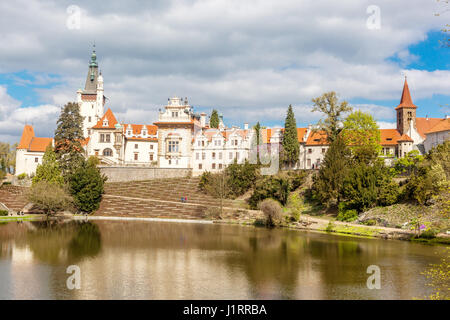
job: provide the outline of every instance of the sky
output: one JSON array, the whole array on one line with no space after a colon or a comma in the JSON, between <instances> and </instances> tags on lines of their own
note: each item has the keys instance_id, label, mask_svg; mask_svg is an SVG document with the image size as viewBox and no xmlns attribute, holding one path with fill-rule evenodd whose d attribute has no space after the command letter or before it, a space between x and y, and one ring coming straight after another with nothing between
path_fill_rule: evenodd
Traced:
<instances>
[{"instance_id":1,"label":"sky","mask_svg":"<svg viewBox=\"0 0 450 320\"><path fill-rule=\"evenodd\" d=\"M61 106L76 99L76 90L83 87L94 42L107 98L107 105L116 115L119 121L150 124L157 120L157 114L171 96L187 97L196 112L210 112L214 108L223 114L227 126L260 123L268 127L283 126L287 108L291 103L299 127L317 123L323 115L311 112L312 99L328 91L337 91L341 100L347 100L353 107L372 114L381 128L395 128L394 108L398 105L406 75L414 103L418 106L417 117L443 117L450 112L450 48L441 44L444 37L441 29L450 22L450 10L439 0L345 0L335 1L313 0L203 0L104 1L18 0L0 1L0 141L19 142L24 124L33 124L37 136L53 136Z\"/></svg>"}]
</instances>

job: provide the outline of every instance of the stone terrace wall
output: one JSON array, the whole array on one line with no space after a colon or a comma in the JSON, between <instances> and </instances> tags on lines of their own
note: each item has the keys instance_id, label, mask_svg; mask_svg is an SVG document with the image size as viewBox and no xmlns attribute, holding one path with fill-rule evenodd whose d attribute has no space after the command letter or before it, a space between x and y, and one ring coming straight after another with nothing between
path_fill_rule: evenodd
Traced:
<instances>
[{"instance_id":1,"label":"stone terrace wall","mask_svg":"<svg viewBox=\"0 0 450 320\"><path fill-rule=\"evenodd\" d=\"M155 179L172 178L177 178L190 176L192 173L192 169L176 168L153 168L149 167L117 166L99 166L100 171L108 177L108 182L115 182L138 181L151 180Z\"/></svg>"}]
</instances>

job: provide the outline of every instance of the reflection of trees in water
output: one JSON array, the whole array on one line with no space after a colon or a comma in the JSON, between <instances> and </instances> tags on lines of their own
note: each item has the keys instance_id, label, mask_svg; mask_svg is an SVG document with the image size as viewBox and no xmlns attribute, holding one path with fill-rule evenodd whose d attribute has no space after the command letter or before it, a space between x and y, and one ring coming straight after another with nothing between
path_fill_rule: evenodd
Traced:
<instances>
[{"instance_id":1,"label":"reflection of trees in water","mask_svg":"<svg viewBox=\"0 0 450 320\"><path fill-rule=\"evenodd\" d=\"M93 223L89 222L82 222L77 225L77 229L76 233L73 237L69 244L68 249L68 255L70 261L77 260L88 257L94 257L100 252L101 248L101 236L100 231L97 225Z\"/></svg>"},{"instance_id":2,"label":"reflection of trees in water","mask_svg":"<svg viewBox=\"0 0 450 320\"><path fill-rule=\"evenodd\" d=\"M101 239L100 232L97 226L90 222L85 222L49 220L47 221L32 222L34 227L27 232L25 237L19 238L16 242L22 242L28 245L35 258L42 262L53 264L68 263L74 263L86 257L92 257L99 253L101 248Z\"/></svg>"}]
</instances>

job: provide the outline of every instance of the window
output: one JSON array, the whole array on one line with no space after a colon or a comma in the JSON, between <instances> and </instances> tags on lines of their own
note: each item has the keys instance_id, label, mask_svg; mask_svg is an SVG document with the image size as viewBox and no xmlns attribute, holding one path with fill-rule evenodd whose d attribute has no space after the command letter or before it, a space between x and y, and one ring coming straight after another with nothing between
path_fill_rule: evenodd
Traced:
<instances>
[{"instance_id":1,"label":"window","mask_svg":"<svg viewBox=\"0 0 450 320\"><path fill-rule=\"evenodd\" d=\"M312 153L312 149L310 147L308 150L309 155L310 154Z\"/></svg>"},{"instance_id":2,"label":"window","mask_svg":"<svg viewBox=\"0 0 450 320\"><path fill-rule=\"evenodd\" d=\"M179 152L179 141L175 141L171 140L168 143L168 152L171 153L175 153Z\"/></svg>"},{"instance_id":3,"label":"window","mask_svg":"<svg viewBox=\"0 0 450 320\"><path fill-rule=\"evenodd\" d=\"M202 164L199 164L198 167L200 171L202 168Z\"/></svg>"},{"instance_id":4,"label":"window","mask_svg":"<svg viewBox=\"0 0 450 320\"><path fill-rule=\"evenodd\" d=\"M91 122L91 116L88 117L88 122Z\"/></svg>"},{"instance_id":5,"label":"window","mask_svg":"<svg viewBox=\"0 0 450 320\"><path fill-rule=\"evenodd\" d=\"M197 151L196 156L196 160L199 160L199 153Z\"/></svg>"},{"instance_id":6,"label":"window","mask_svg":"<svg viewBox=\"0 0 450 320\"><path fill-rule=\"evenodd\" d=\"M137 149L138 149L138 144L135 144L134 148Z\"/></svg>"},{"instance_id":7,"label":"window","mask_svg":"<svg viewBox=\"0 0 450 320\"><path fill-rule=\"evenodd\" d=\"M212 169L216 169L216 164L214 162L212 165Z\"/></svg>"},{"instance_id":8,"label":"window","mask_svg":"<svg viewBox=\"0 0 450 320\"><path fill-rule=\"evenodd\" d=\"M38 157L35 157L35 163L38 163L39 160Z\"/></svg>"},{"instance_id":9,"label":"window","mask_svg":"<svg viewBox=\"0 0 450 320\"><path fill-rule=\"evenodd\" d=\"M326 149L324 148L322 148L322 153L323 155L326 151Z\"/></svg>"},{"instance_id":10,"label":"window","mask_svg":"<svg viewBox=\"0 0 450 320\"><path fill-rule=\"evenodd\" d=\"M205 146L205 141L202 141L202 146Z\"/></svg>"},{"instance_id":11,"label":"window","mask_svg":"<svg viewBox=\"0 0 450 320\"><path fill-rule=\"evenodd\" d=\"M231 152L229 152L229 159L231 160L233 157L233 153Z\"/></svg>"},{"instance_id":12,"label":"window","mask_svg":"<svg viewBox=\"0 0 450 320\"><path fill-rule=\"evenodd\" d=\"M103 150L103 156L107 156L109 157L113 155L113 153L111 149L109 148L107 148Z\"/></svg>"},{"instance_id":13,"label":"window","mask_svg":"<svg viewBox=\"0 0 450 320\"><path fill-rule=\"evenodd\" d=\"M131 136L131 130L128 130L127 133L128 136Z\"/></svg>"},{"instance_id":14,"label":"window","mask_svg":"<svg viewBox=\"0 0 450 320\"><path fill-rule=\"evenodd\" d=\"M222 169L222 164L219 164L218 167L220 169Z\"/></svg>"},{"instance_id":15,"label":"window","mask_svg":"<svg viewBox=\"0 0 450 320\"><path fill-rule=\"evenodd\" d=\"M307 159L307 166L308 168L311 167L311 159Z\"/></svg>"},{"instance_id":16,"label":"window","mask_svg":"<svg viewBox=\"0 0 450 320\"><path fill-rule=\"evenodd\" d=\"M106 127L108 126L108 121L106 118L103 122L103 126Z\"/></svg>"},{"instance_id":17,"label":"window","mask_svg":"<svg viewBox=\"0 0 450 320\"><path fill-rule=\"evenodd\" d=\"M219 152L218 156L219 154L219 160L222 160L222 152Z\"/></svg>"},{"instance_id":18,"label":"window","mask_svg":"<svg viewBox=\"0 0 450 320\"><path fill-rule=\"evenodd\" d=\"M104 134L100 134L100 141L98 142L102 142L100 143L105 142L105 135Z\"/></svg>"},{"instance_id":19,"label":"window","mask_svg":"<svg viewBox=\"0 0 450 320\"><path fill-rule=\"evenodd\" d=\"M202 154L202 160L205 160L206 158L206 154L204 151Z\"/></svg>"},{"instance_id":20,"label":"window","mask_svg":"<svg viewBox=\"0 0 450 320\"><path fill-rule=\"evenodd\" d=\"M154 147L152 143L150 146L151 151L152 149L153 151L153 147Z\"/></svg>"},{"instance_id":21,"label":"window","mask_svg":"<svg viewBox=\"0 0 450 320\"><path fill-rule=\"evenodd\" d=\"M153 161L154 158L152 152L150 155L150 161Z\"/></svg>"},{"instance_id":22,"label":"window","mask_svg":"<svg viewBox=\"0 0 450 320\"><path fill-rule=\"evenodd\" d=\"M171 160L168 160L168 164L171 165Z\"/></svg>"},{"instance_id":23,"label":"window","mask_svg":"<svg viewBox=\"0 0 450 320\"><path fill-rule=\"evenodd\" d=\"M212 152L212 158L214 161L216 157L216 153L214 152Z\"/></svg>"},{"instance_id":24,"label":"window","mask_svg":"<svg viewBox=\"0 0 450 320\"><path fill-rule=\"evenodd\" d=\"M100 142L103 143L107 142L108 144L111 140L111 138L110 134L100 134Z\"/></svg>"},{"instance_id":25,"label":"window","mask_svg":"<svg viewBox=\"0 0 450 320\"><path fill-rule=\"evenodd\" d=\"M138 153L135 153L134 156L134 160L137 161L138 159Z\"/></svg>"},{"instance_id":26,"label":"window","mask_svg":"<svg viewBox=\"0 0 450 320\"><path fill-rule=\"evenodd\" d=\"M178 112L172 112L172 117L178 117Z\"/></svg>"},{"instance_id":27,"label":"window","mask_svg":"<svg viewBox=\"0 0 450 320\"><path fill-rule=\"evenodd\" d=\"M110 134L106 134L105 137L106 142L109 143L111 140L111 135Z\"/></svg>"},{"instance_id":28,"label":"window","mask_svg":"<svg viewBox=\"0 0 450 320\"><path fill-rule=\"evenodd\" d=\"M239 152L236 152L236 159L239 160Z\"/></svg>"},{"instance_id":29,"label":"window","mask_svg":"<svg viewBox=\"0 0 450 320\"><path fill-rule=\"evenodd\" d=\"M198 141L198 146L201 146L201 141Z\"/></svg>"}]
</instances>

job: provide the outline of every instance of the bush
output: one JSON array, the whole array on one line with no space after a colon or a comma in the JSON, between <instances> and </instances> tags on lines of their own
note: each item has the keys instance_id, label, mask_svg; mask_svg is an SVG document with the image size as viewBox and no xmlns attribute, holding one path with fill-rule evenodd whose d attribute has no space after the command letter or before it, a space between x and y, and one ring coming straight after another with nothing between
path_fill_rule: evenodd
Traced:
<instances>
[{"instance_id":1,"label":"bush","mask_svg":"<svg viewBox=\"0 0 450 320\"><path fill-rule=\"evenodd\" d=\"M32 185L27 194L27 199L35 205L38 209L43 210L45 214L50 215L55 214L58 212L66 210L71 208L72 199L64 187L43 180L36 183Z\"/></svg>"},{"instance_id":2,"label":"bush","mask_svg":"<svg viewBox=\"0 0 450 320\"><path fill-rule=\"evenodd\" d=\"M398 201L400 194L401 194L399 185L395 182L394 181L390 181L390 182L383 184L379 189L378 199L377 201L380 206L388 206L394 204Z\"/></svg>"},{"instance_id":3,"label":"bush","mask_svg":"<svg viewBox=\"0 0 450 320\"><path fill-rule=\"evenodd\" d=\"M303 183L305 176L305 172L299 171L301 172L295 172L281 173L275 176L266 176L256 182L253 193L249 200L250 208L257 209L258 203L268 198L272 198L279 201L282 205L286 205L288 198L290 192L295 190Z\"/></svg>"},{"instance_id":4,"label":"bush","mask_svg":"<svg viewBox=\"0 0 450 320\"><path fill-rule=\"evenodd\" d=\"M23 179L27 178L27 174L25 173L21 173L23 174L20 174L17 176L18 180L25 180Z\"/></svg>"},{"instance_id":5,"label":"bush","mask_svg":"<svg viewBox=\"0 0 450 320\"><path fill-rule=\"evenodd\" d=\"M6 172L0 169L0 181L4 179L6 175Z\"/></svg>"},{"instance_id":6,"label":"bush","mask_svg":"<svg viewBox=\"0 0 450 320\"><path fill-rule=\"evenodd\" d=\"M104 192L104 184L106 181L106 177L100 173L99 169L91 162L84 161L81 166L77 168L69 180L71 193L74 198L74 203L79 211L89 213L98 209Z\"/></svg>"},{"instance_id":7,"label":"bush","mask_svg":"<svg viewBox=\"0 0 450 320\"><path fill-rule=\"evenodd\" d=\"M290 210L292 219L295 221L298 221L303 208L302 201L299 194L297 193L293 193L288 197L288 201L287 206Z\"/></svg>"},{"instance_id":8,"label":"bush","mask_svg":"<svg viewBox=\"0 0 450 320\"><path fill-rule=\"evenodd\" d=\"M208 207L204 213L206 218L213 219L221 219L221 212L220 208L216 207Z\"/></svg>"},{"instance_id":9,"label":"bush","mask_svg":"<svg viewBox=\"0 0 450 320\"><path fill-rule=\"evenodd\" d=\"M420 238L427 239L431 239L435 238L438 232L437 231L437 230L432 229L428 229L421 232L420 237Z\"/></svg>"},{"instance_id":10,"label":"bush","mask_svg":"<svg viewBox=\"0 0 450 320\"><path fill-rule=\"evenodd\" d=\"M260 210L264 213L266 220L266 225L270 227L272 227L279 223L282 218L282 209L278 201L277 201L273 199L264 199L259 205Z\"/></svg>"},{"instance_id":11,"label":"bush","mask_svg":"<svg viewBox=\"0 0 450 320\"><path fill-rule=\"evenodd\" d=\"M8 211L6 210L0 210L0 216L8 216Z\"/></svg>"},{"instance_id":12,"label":"bush","mask_svg":"<svg viewBox=\"0 0 450 320\"><path fill-rule=\"evenodd\" d=\"M356 220L358 217L358 212L354 209L349 209L351 210L347 210L339 212L337 216L337 220L342 221L350 222Z\"/></svg>"}]
</instances>

